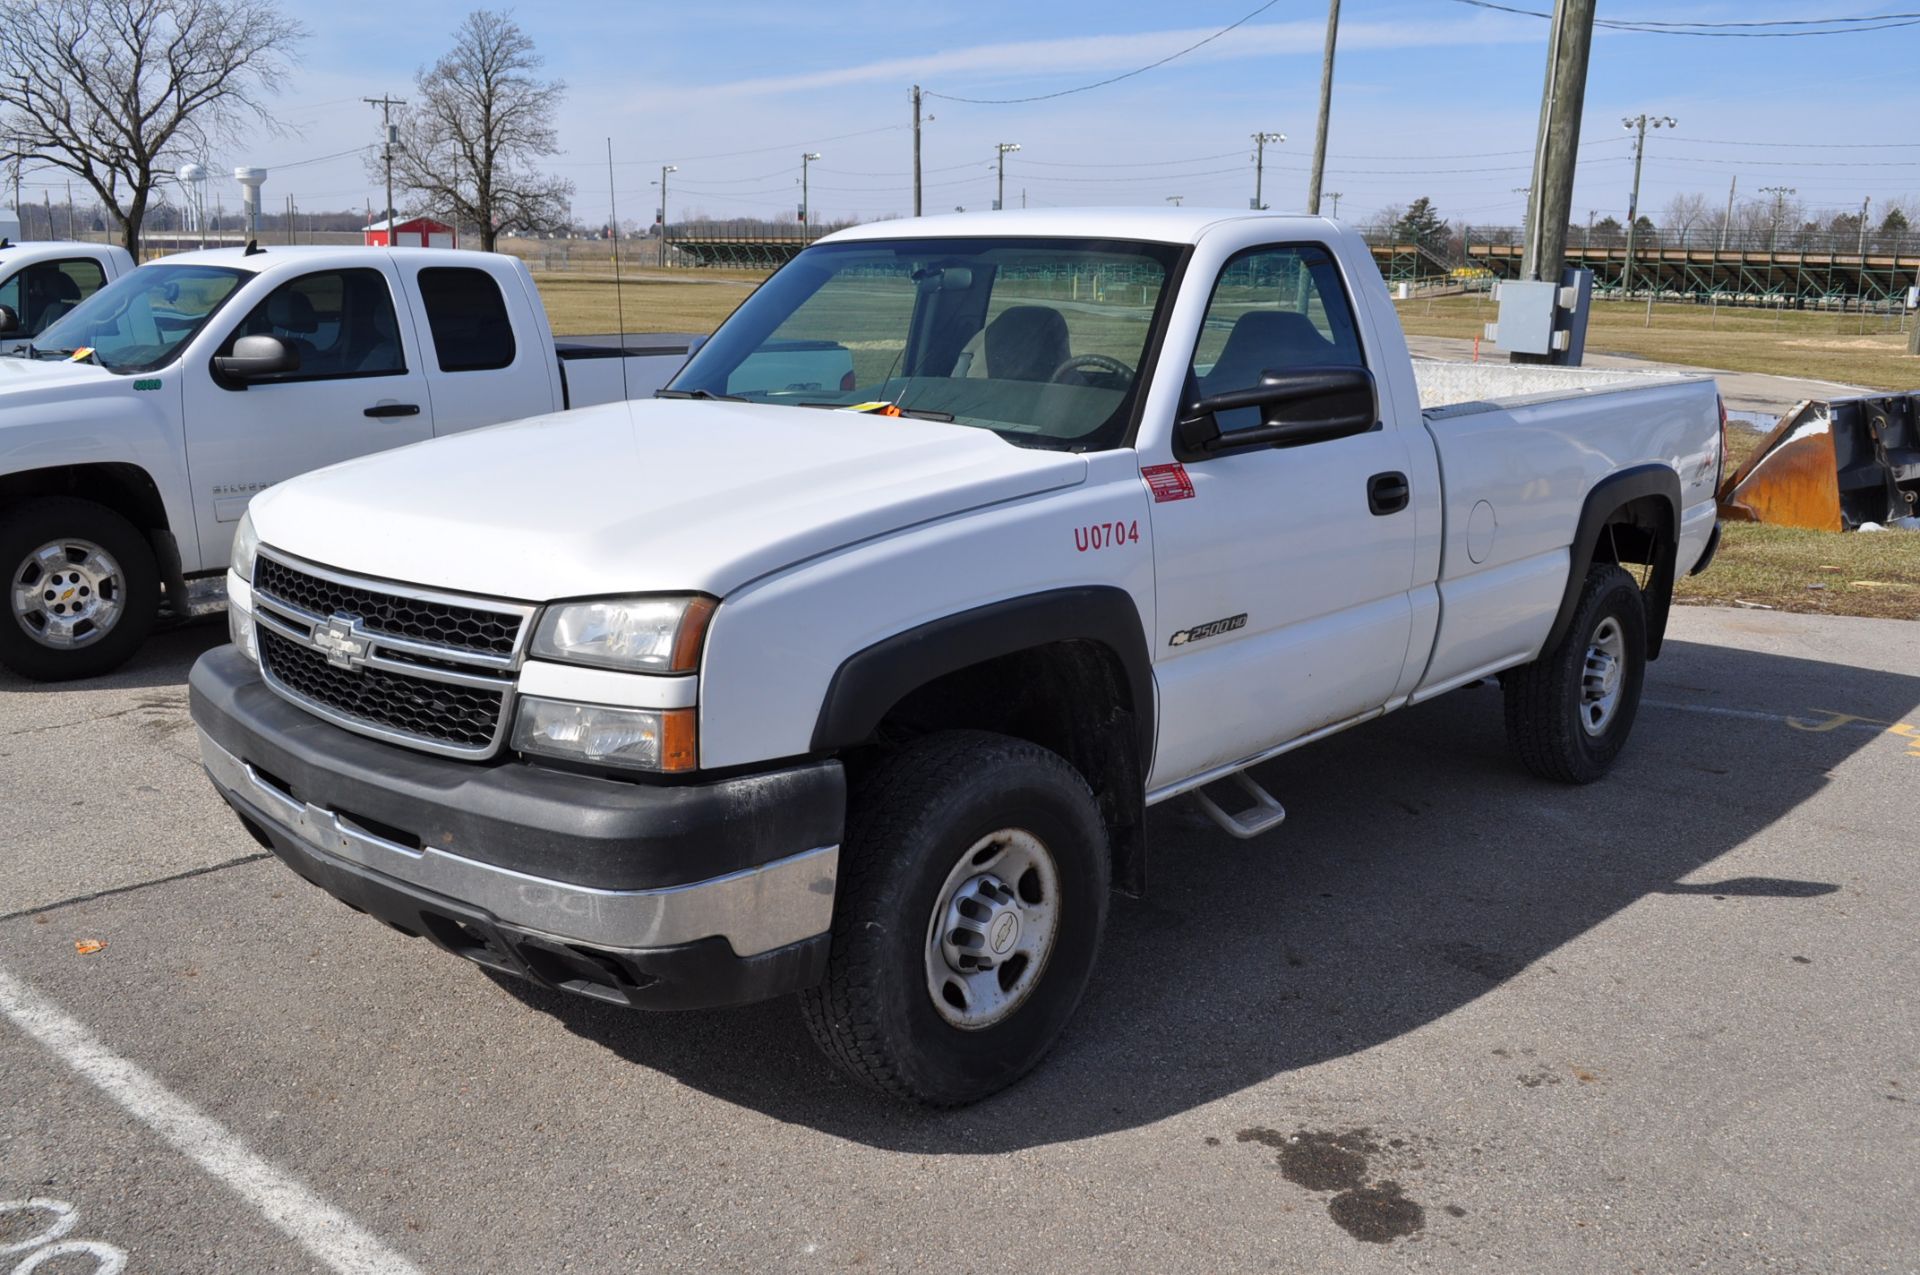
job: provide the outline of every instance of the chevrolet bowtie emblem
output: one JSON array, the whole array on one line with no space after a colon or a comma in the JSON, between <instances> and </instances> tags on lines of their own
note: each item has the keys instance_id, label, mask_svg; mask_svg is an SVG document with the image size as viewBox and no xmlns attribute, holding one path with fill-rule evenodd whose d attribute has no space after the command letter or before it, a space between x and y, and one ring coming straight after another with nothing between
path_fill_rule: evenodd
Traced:
<instances>
[{"instance_id":1,"label":"chevrolet bowtie emblem","mask_svg":"<svg viewBox=\"0 0 1920 1275\"><path fill-rule=\"evenodd\" d=\"M371 644L358 616L336 615L314 628L312 636L312 644L325 655L332 666L345 669L364 667L371 649Z\"/></svg>"}]
</instances>

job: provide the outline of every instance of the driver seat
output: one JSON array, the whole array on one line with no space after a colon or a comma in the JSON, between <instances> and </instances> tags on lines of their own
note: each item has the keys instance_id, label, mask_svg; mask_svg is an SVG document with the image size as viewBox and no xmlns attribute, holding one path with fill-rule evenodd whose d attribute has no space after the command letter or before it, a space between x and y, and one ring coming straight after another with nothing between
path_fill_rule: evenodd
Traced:
<instances>
[{"instance_id":1,"label":"driver seat","mask_svg":"<svg viewBox=\"0 0 1920 1275\"><path fill-rule=\"evenodd\" d=\"M953 376L1043 382L1048 381L1056 369L1072 356L1067 323L1062 314L1049 306L1010 306L969 341L956 361Z\"/></svg>"}]
</instances>

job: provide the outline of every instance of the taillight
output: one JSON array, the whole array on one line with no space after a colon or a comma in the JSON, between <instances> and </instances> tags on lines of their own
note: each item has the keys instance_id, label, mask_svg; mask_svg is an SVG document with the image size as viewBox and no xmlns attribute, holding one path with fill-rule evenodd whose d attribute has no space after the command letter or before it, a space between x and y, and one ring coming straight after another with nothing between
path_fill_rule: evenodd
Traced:
<instances>
[{"instance_id":1,"label":"taillight","mask_svg":"<svg viewBox=\"0 0 1920 1275\"><path fill-rule=\"evenodd\" d=\"M1729 419L1723 396L1716 395L1716 399L1719 417L1719 451L1714 489L1717 496L1725 477L1729 453L1728 440L1728 427Z\"/></svg>"},{"instance_id":2,"label":"taillight","mask_svg":"<svg viewBox=\"0 0 1920 1275\"><path fill-rule=\"evenodd\" d=\"M852 391L858 387L855 372L850 369L843 376L840 383L840 389L844 392Z\"/></svg>"}]
</instances>

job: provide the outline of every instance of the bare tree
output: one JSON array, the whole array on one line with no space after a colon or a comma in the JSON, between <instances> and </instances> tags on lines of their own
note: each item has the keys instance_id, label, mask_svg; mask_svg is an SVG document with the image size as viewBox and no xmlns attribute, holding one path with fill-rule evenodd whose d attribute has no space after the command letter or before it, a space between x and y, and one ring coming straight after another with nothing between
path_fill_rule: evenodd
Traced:
<instances>
[{"instance_id":1,"label":"bare tree","mask_svg":"<svg viewBox=\"0 0 1920 1275\"><path fill-rule=\"evenodd\" d=\"M1696 193L1676 195L1668 201L1662 215L1662 223L1667 230L1678 234L1680 247L1685 248L1688 244L1690 234L1697 229L1706 229L1709 219L1718 211L1706 196Z\"/></svg>"},{"instance_id":2,"label":"bare tree","mask_svg":"<svg viewBox=\"0 0 1920 1275\"><path fill-rule=\"evenodd\" d=\"M507 13L481 10L471 13L456 31L454 49L416 76L418 104L408 112L394 158L394 180L428 211L446 211L459 223L477 225L484 250L493 251L501 232L563 229L569 223L572 182L537 171L533 161L561 150L552 119L566 91L561 80L541 81L533 75L543 63L531 40Z\"/></svg>"},{"instance_id":3,"label":"bare tree","mask_svg":"<svg viewBox=\"0 0 1920 1275\"><path fill-rule=\"evenodd\" d=\"M124 247L137 255L142 227L158 180L179 163L206 155L208 148L253 119L271 123L263 104L279 83L304 29L266 0L0 0L0 103L12 151L20 161L47 164L80 178L119 223Z\"/></svg>"}]
</instances>

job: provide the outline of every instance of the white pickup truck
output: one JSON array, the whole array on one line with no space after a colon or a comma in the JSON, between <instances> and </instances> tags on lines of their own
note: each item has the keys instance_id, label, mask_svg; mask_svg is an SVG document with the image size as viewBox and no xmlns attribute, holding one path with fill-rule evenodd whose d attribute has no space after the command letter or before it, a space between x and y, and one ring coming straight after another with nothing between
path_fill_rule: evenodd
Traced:
<instances>
[{"instance_id":1,"label":"white pickup truck","mask_svg":"<svg viewBox=\"0 0 1920 1275\"><path fill-rule=\"evenodd\" d=\"M0 305L20 278L23 314L37 321L40 273L74 282L85 248L112 281L59 315L0 365L0 569L9 606L0 623L0 663L31 678L61 679L102 673L130 657L165 607L180 617L217 603L233 531L253 494L290 476L363 454L502 421L650 393L684 362L685 341L581 339L557 345L526 265L511 257L449 250L278 247L190 252L132 270L119 249L37 245L0 251L0 272L29 250L36 258L0 286Z\"/></svg>"},{"instance_id":2,"label":"white pickup truck","mask_svg":"<svg viewBox=\"0 0 1920 1275\"><path fill-rule=\"evenodd\" d=\"M16 244L0 239L0 353L11 353L23 347L53 323L110 282L134 270L132 255L119 246L60 240Z\"/></svg>"},{"instance_id":3,"label":"white pickup truck","mask_svg":"<svg viewBox=\"0 0 1920 1275\"><path fill-rule=\"evenodd\" d=\"M1192 791L1235 836L1263 832L1283 814L1247 768L1336 731L1498 673L1517 756L1539 776L1581 783L1603 776L1625 744L1678 572L1701 569L1713 551L1724 436L1713 382L1546 369L1416 368L1365 243L1325 219L1185 210L1001 213L880 223L826 237L761 285L655 400L549 417L349 463L278 486L255 501L230 577L232 644L204 655L190 677L206 770L251 833L297 872L354 907L488 968L634 1008L721 1005L797 991L820 1045L852 1073L889 1094L936 1105L977 1100L1032 1067L1066 1024L1093 970L1111 887L1137 893L1147 879L1146 807ZM790 387L768 388L768 350Z\"/></svg>"}]
</instances>

